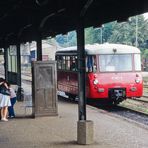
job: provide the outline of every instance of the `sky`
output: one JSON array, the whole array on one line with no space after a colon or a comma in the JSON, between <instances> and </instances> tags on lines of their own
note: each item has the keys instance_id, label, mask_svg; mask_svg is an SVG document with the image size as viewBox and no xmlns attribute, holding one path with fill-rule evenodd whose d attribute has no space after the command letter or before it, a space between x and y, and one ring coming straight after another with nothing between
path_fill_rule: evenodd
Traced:
<instances>
[{"instance_id":1,"label":"sky","mask_svg":"<svg viewBox=\"0 0 148 148\"><path fill-rule=\"evenodd\" d=\"M148 12L143 14L146 20L147 18L148 20Z\"/></svg>"}]
</instances>

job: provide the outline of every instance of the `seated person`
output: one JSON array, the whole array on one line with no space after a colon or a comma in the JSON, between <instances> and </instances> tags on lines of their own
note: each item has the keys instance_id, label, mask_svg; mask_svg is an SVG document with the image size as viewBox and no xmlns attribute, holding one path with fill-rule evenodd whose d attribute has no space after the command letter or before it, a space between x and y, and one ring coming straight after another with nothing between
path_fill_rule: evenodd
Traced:
<instances>
[{"instance_id":1,"label":"seated person","mask_svg":"<svg viewBox=\"0 0 148 148\"><path fill-rule=\"evenodd\" d=\"M76 65L75 61L72 61L72 63L70 67L70 70L75 71L76 69Z\"/></svg>"}]
</instances>

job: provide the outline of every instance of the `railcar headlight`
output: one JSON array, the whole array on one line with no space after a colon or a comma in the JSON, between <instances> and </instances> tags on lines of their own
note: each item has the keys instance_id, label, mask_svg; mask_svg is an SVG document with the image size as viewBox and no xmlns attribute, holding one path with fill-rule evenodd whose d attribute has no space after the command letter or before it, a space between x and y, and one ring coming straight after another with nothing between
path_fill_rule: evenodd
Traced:
<instances>
[{"instance_id":1,"label":"railcar headlight","mask_svg":"<svg viewBox=\"0 0 148 148\"><path fill-rule=\"evenodd\" d=\"M136 83L140 83L140 79L136 79L135 81Z\"/></svg>"},{"instance_id":2,"label":"railcar headlight","mask_svg":"<svg viewBox=\"0 0 148 148\"><path fill-rule=\"evenodd\" d=\"M100 82L96 79L94 81L95 86L96 85Z\"/></svg>"},{"instance_id":3,"label":"railcar headlight","mask_svg":"<svg viewBox=\"0 0 148 148\"><path fill-rule=\"evenodd\" d=\"M131 87L130 90L134 92L138 90L137 89L136 87Z\"/></svg>"}]
</instances>

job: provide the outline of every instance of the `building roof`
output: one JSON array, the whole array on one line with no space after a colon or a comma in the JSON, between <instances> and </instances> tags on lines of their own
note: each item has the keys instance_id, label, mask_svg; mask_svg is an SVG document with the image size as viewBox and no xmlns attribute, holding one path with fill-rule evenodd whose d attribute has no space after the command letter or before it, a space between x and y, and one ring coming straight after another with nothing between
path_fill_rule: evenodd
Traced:
<instances>
[{"instance_id":1,"label":"building roof","mask_svg":"<svg viewBox=\"0 0 148 148\"><path fill-rule=\"evenodd\" d=\"M101 26L101 24L113 21L115 20L122 21L126 20L128 17L143 13L148 11L148 1L146 0L105 0L1 0L0 3L0 47L4 47L6 43L9 44L15 44L18 42L23 42L36 40L41 33L43 39L49 36L53 36L61 33L64 34L72 30L76 30L80 21L84 20L84 27L94 26L97 27Z\"/></svg>"}]
</instances>

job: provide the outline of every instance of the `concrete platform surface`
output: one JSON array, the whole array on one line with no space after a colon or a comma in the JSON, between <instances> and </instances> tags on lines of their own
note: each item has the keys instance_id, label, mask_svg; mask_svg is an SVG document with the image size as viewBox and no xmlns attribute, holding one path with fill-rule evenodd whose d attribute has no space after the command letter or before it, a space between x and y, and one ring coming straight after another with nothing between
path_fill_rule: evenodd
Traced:
<instances>
[{"instance_id":1,"label":"concrete platform surface","mask_svg":"<svg viewBox=\"0 0 148 148\"><path fill-rule=\"evenodd\" d=\"M77 145L77 131L78 111L78 107L77 103L67 102L63 100L58 101L58 109L59 115L55 117L41 117L33 119L29 118L24 118L18 117L14 119L11 119L7 122L0 122L0 148L85 148L83 147L90 148L148 148L148 130L139 125L117 117L112 115L111 114L101 110L93 108L94 107L87 106L87 119L94 121L94 143L90 145ZM19 117L22 109L18 101L15 108L16 109L16 113Z\"/></svg>"}]
</instances>

